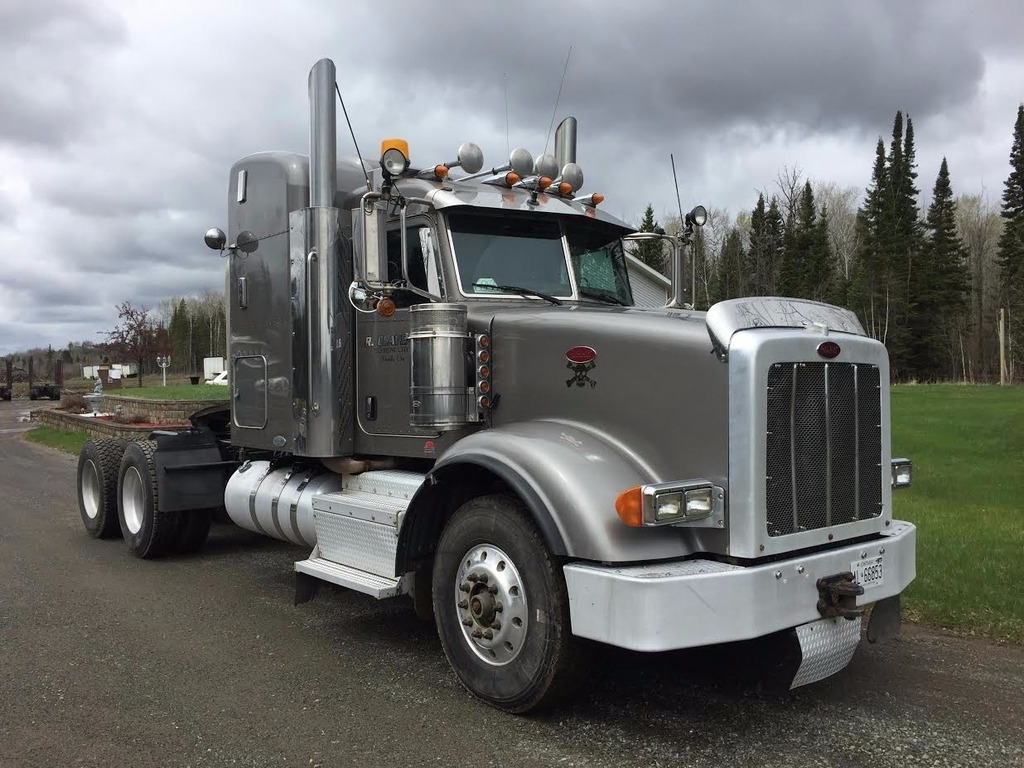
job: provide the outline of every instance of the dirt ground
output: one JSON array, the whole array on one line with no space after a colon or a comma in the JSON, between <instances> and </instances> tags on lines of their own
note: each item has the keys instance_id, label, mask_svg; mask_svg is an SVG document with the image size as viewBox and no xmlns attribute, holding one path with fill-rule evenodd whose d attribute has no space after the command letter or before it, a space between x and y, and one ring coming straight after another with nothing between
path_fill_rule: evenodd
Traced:
<instances>
[{"instance_id":1,"label":"dirt ground","mask_svg":"<svg viewBox=\"0 0 1024 768\"><path fill-rule=\"evenodd\" d=\"M96 766L615 766L1024 766L1024 649L912 626L884 646L862 645L848 669L825 681L787 693L754 674L771 651L756 644L652 655L610 650L597 653L588 685L569 707L540 717L515 717L484 706L465 693L449 670L432 624L418 621L405 598L380 602L345 590L324 590L314 602L294 608L292 563L309 553L224 525L216 526L207 547L197 555L152 562L133 558L121 542L91 540L82 529L75 492L76 458L23 442L20 417L30 403L0 403L0 698L0 767L89 765Z\"/></svg>"}]
</instances>

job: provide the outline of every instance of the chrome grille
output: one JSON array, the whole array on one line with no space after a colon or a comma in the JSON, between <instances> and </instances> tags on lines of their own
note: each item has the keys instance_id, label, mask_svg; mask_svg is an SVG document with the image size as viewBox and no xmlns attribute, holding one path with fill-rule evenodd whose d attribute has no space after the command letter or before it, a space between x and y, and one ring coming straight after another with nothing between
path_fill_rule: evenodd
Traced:
<instances>
[{"instance_id":1,"label":"chrome grille","mask_svg":"<svg viewBox=\"0 0 1024 768\"><path fill-rule=\"evenodd\" d=\"M879 367L866 364L812 362L808 363L775 363L769 370L767 383L766 518L768 536L780 536L868 519L881 514L881 400Z\"/></svg>"}]
</instances>

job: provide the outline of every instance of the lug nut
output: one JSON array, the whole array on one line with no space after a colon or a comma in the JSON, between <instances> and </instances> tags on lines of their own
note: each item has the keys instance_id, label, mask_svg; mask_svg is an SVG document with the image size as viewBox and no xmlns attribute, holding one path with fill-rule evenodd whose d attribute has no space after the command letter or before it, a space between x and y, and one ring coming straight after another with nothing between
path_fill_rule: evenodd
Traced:
<instances>
[{"instance_id":1,"label":"lug nut","mask_svg":"<svg viewBox=\"0 0 1024 768\"><path fill-rule=\"evenodd\" d=\"M489 580L488 574L484 573L485 574L480 574L478 578L479 582L483 584L487 584Z\"/></svg>"},{"instance_id":2,"label":"lug nut","mask_svg":"<svg viewBox=\"0 0 1024 768\"><path fill-rule=\"evenodd\" d=\"M466 618L462 620L462 624L467 627L472 626L473 623L471 619L467 618Z\"/></svg>"},{"instance_id":3,"label":"lug nut","mask_svg":"<svg viewBox=\"0 0 1024 768\"><path fill-rule=\"evenodd\" d=\"M476 639L480 639L483 637L483 633L478 629L475 629L471 634L472 637Z\"/></svg>"},{"instance_id":4,"label":"lug nut","mask_svg":"<svg viewBox=\"0 0 1024 768\"><path fill-rule=\"evenodd\" d=\"M472 573L468 575L467 580L474 583L479 582L480 578L477 574L473 573Z\"/></svg>"},{"instance_id":5,"label":"lug nut","mask_svg":"<svg viewBox=\"0 0 1024 768\"><path fill-rule=\"evenodd\" d=\"M493 639L493 631L489 629L485 630L482 634L484 639L488 639L489 640Z\"/></svg>"},{"instance_id":6,"label":"lug nut","mask_svg":"<svg viewBox=\"0 0 1024 768\"><path fill-rule=\"evenodd\" d=\"M471 592L471 588L470 584L464 582L459 586L460 591L467 593Z\"/></svg>"},{"instance_id":7,"label":"lug nut","mask_svg":"<svg viewBox=\"0 0 1024 768\"><path fill-rule=\"evenodd\" d=\"M503 604L499 601L495 601L495 605L494 610L499 613L503 611Z\"/></svg>"},{"instance_id":8,"label":"lug nut","mask_svg":"<svg viewBox=\"0 0 1024 768\"><path fill-rule=\"evenodd\" d=\"M500 630L502 625L501 626L501 622L495 619L491 623L492 629L496 630Z\"/></svg>"},{"instance_id":9,"label":"lug nut","mask_svg":"<svg viewBox=\"0 0 1024 768\"><path fill-rule=\"evenodd\" d=\"M460 600L457 604L460 609L468 609L469 605L468 601L466 600Z\"/></svg>"},{"instance_id":10,"label":"lug nut","mask_svg":"<svg viewBox=\"0 0 1024 768\"><path fill-rule=\"evenodd\" d=\"M488 588L489 593L493 595L498 593L498 587L495 585L489 585Z\"/></svg>"}]
</instances>

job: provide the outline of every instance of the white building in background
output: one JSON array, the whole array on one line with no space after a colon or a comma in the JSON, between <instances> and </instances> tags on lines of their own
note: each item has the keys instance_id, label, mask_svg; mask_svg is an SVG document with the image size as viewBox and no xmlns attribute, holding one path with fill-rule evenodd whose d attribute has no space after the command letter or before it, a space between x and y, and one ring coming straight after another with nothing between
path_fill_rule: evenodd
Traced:
<instances>
[{"instance_id":1,"label":"white building in background","mask_svg":"<svg viewBox=\"0 0 1024 768\"><path fill-rule=\"evenodd\" d=\"M630 254L626 254L627 268L633 295L634 303L637 307L651 308L663 306L667 303L671 288L671 282L668 278Z\"/></svg>"}]
</instances>

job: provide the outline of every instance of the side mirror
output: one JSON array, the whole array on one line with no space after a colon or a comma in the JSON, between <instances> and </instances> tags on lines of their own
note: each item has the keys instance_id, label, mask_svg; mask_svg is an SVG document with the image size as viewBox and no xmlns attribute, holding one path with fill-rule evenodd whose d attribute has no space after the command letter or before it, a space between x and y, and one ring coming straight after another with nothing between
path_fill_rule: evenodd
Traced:
<instances>
[{"instance_id":1,"label":"side mirror","mask_svg":"<svg viewBox=\"0 0 1024 768\"><path fill-rule=\"evenodd\" d=\"M362 214L358 219L361 226L361 236L359 241L362 246L361 275L357 274L357 279L369 284L380 284L386 282L388 273L386 238L386 209L383 204L373 201L363 201Z\"/></svg>"},{"instance_id":2,"label":"side mirror","mask_svg":"<svg viewBox=\"0 0 1024 768\"><path fill-rule=\"evenodd\" d=\"M220 228L212 228L207 230L204 236L204 241L207 246L214 250L223 250L226 245L227 239L225 234Z\"/></svg>"}]
</instances>

